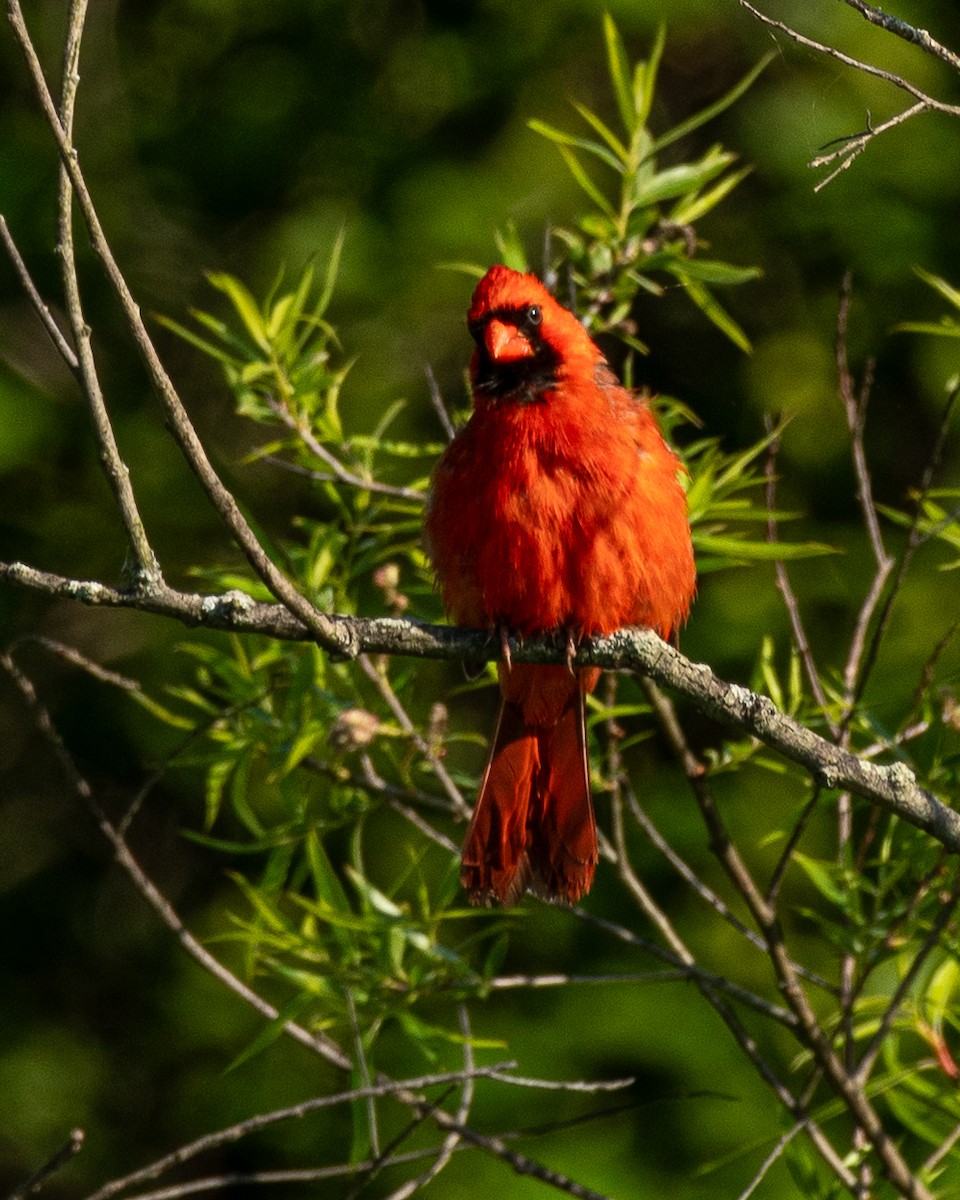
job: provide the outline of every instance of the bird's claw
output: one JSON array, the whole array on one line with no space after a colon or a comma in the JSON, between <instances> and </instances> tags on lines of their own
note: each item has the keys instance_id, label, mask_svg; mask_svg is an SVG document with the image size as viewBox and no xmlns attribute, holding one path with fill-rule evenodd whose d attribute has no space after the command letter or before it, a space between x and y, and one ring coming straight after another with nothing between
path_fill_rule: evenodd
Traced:
<instances>
[{"instance_id":1,"label":"bird's claw","mask_svg":"<svg viewBox=\"0 0 960 1200\"><path fill-rule=\"evenodd\" d=\"M577 675L573 665L577 652L577 642L572 629L567 628L565 632L566 636L565 648L566 658L566 666L571 675Z\"/></svg>"},{"instance_id":2,"label":"bird's claw","mask_svg":"<svg viewBox=\"0 0 960 1200\"><path fill-rule=\"evenodd\" d=\"M500 642L501 654L501 658L509 675L512 669L512 656L509 639L509 631L507 627L504 623L499 623L497 628Z\"/></svg>"}]
</instances>

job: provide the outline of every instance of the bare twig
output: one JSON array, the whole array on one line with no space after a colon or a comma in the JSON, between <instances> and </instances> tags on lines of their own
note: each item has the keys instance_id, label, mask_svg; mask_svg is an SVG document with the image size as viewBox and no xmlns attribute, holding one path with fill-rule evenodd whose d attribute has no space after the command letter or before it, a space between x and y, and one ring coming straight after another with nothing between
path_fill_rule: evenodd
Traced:
<instances>
[{"instance_id":1,"label":"bare twig","mask_svg":"<svg viewBox=\"0 0 960 1200\"><path fill-rule=\"evenodd\" d=\"M828 714L828 703L800 613L799 603L790 583L786 566L781 558L775 562L775 579L787 611L795 644L814 697L828 724L832 724ZM766 480L765 497L768 514L767 529L767 541L772 544L777 542L776 525L774 518L776 486L776 463L780 445L780 434L776 433L770 442L765 465L765 476ZM767 432L772 434L773 430L768 421Z\"/></svg>"},{"instance_id":2,"label":"bare twig","mask_svg":"<svg viewBox=\"0 0 960 1200\"><path fill-rule=\"evenodd\" d=\"M792 860L793 854L813 813L820 802L820 787L814 787L810 798L805 804L788 837L768 884L765 899L772 908L776 905L783 879Z\"/></svg>"},{"instance_id":3,"label":"bare twig","mask_svg":"<svg viewBox=\"0 0 960 1200\"><path fill-rule=\"evenodd\" d=\"M739 4L764 24L777 30L804 47L829 56L846 65L882 80L905 92L921 103L924 108L934 110L952 116L960 116L960 106L938 101L902 77L884 69L854 58L830 46L805 36L784 23L770 17L754 7L748 0L739 0Z\"/></svg>"},{"instance_id":4,"label":"bare twig","mask_svg":"<svg viewBox=\"0 0 960 1200\"><path fill-rule=\"evenodd\" d=\"M8 20L26 63L36 93L88 229L91 247L99 260L120 303L130 331L165 410L169 426L181 450L212 504L231 532L254 570L282 604L308 628L313 639L330 650L350 653L352 646L349 628L334 623L307 600L272 562L233 497L217 475L149 336L138 306L114 257L79 164L79 158L50 93L37 53L27 29L19 0L8 0Z\"/></svg>"},{"instance_id":5,"label":"bare twig","mask_svg":"<svg viewBox=\"0 0 960 1200\"><path fill-rule=\"evenodd\" d=\"M275 397L269 401L270 408L282 423L318 458L330 468L332 478L339 483L376 494L412 501L418 504L424 504L424 492L412 488L389 485L374 479L367 479L356 475L316 437L308 421L299 419L281 399Z\"/></svg>"},{"instance_id":6,"label":"bare twig","mask_svg":"<svg viewBox=\"0 0 960 1200\"><path fill-rule=\"evenodd\" d=\"M862 693L863 658L868 630L887 579L894 565L894 559L886 551L881 533L864 442L867 409L873 380L873 360L868 362L858 394L855 394L854 380L849 367L847 347L850 309L852 296L852 277L848 270L842 280L837 324L836 357L840 398L851 439L851 450L857 487L857 496L876 567L873 580L859 611L844 671L847 708L842 724L845 746L849 735L849 724L856 698Z\"/></svg>"},{"instance_id":7,"label":"bare twig","mask_svg":"<svg viewBox=\"0 0 960 1200\"><path fill-rule=\"evenodd\" d=\"M79 363L76 354L62 333L48 306L40 294L35 284L10 232L5 218L0 214L0 237L25 292L34 310L41 321L61 357L74 374L78 373Z\"/></svg>"},{"instance_id":8,"label":"bare twig","mask_svg":"<svg viewBox=\"0 0 960 1200\"><path fill-rule=\"evenodd\" d=\"M799 45L830 57L852 68L882 80L910 95L916 102L893 117L877 125L870 123L864 132L843 139L839 149L813 159L809 165L816 168L838 162L837 166L814 187L818 192L849 167L877 136L924 112L934 111L951 116L960 116L960 107L940 101L897 74L846 54L833 47L806 36L790 26L765 14L747 0L739 0L739 4L765 25L782 33ZM916 29L897 19L888 17L863 0L844 0L870 20L877 16L884 18L873 22L918 45L956 67L957 56L940 45L923 30Z\"/></svg>"},{"instance_id":9,"label":"bare twig","mask_svg":"<svg viewBox=\"0 0 960 1200\"><path fill-rule=\"evenodd\" d=\"M385 666L376 664L367 654L362 654L358 660L362 670L371 681L417 749L429 762L438 780L448 796L456 812L463 816L469 815L470 809L458 788L435 752L419 732L390 683Z\"/></svg>"},{"instance_id":10,"label":"bare twig","mask_svg":"<svg viewBox=\"0 0 960 1200\"><path fill-rule=\"evenodd\" d=\"M126 1176L114 1180L90 1195L85 1200L107 1200L114 1195L152 1180L204 1153L235 1143L258 1131L286 1121L302 1119L312 1113L354 1102L390 1096L402 1090L416 1091L459 1082L463 1077L463 1071L425 1075L401 1081L387 1081L311 1098L300 1103L258 1114L184 1144L171 1153ZM478 1074L488 1076L501 1072L511 1064L497 1064L480 1070Z\"/></svg>"},{"instance_id":11,"label":"bare twig","mask_svg":"<svg viewBox=\"0 0 960 1200\"><path fill-rule=\"evenodd\" d=\"M765 951L765 942L755 931L747 927L729 908L722 898L702 881L688 864L677 854L658 830L640 804L631 788L624 781L624 788L632 813L654 845L659 850L688 886L726 922L758 950ZM835 989L827 980L795 963L795 968L800 975L828 993L833 993Z\"/></svg>"},{"instance_id":12,"label":"bare twig","mask_svg":"<svg viewBox=\"0 0 960 1200\"><path fill-rule=\"evenodd\" d=\"M8 1195L7 1200L27 1200L27 1198L40 1192L50 1176L59 1170L82 1149L86 1135L82 1129L73 1129L65 1144L32 1176Z\"/></svg>"},{"instance_id":13,"label":"bare twig","mask_svg":"<svg viewBox=\"0 0 960 1200\"><path fill-rule=\"evenodd\" d=\"M746 1188L740 1194L736 1200L748 1200L760 1185L772 1167L780 1158L796 1135L804 1130L802 1123L796 1123L779 1138L761 1164L753 1178Z\"/></svg>"},{"instance_id":14,"label":"bare twig","mask_svg":"<svg viewBox=\"0 0 960 1200\"><path fill-rule=\"evenodd\" d=\"M58 252L60 257L65 301L78 363L78 371L100 453L101 465L115 499L123 524L132 561L127 565L135 588L148 588L160 579L160 566L150 544L135 496L128 467L122 459L107 409L91 344L91 329L85 318L77 276L73 230L73 192L70 177L62 164L58 184ZM70 145L79 75L79 56L88 0L72 0L65 46L59 118L66 144Z\"/></svg>"},{"instance_id":15,"label":"bare twig","mask_svg":"<svg viewBox=\"0 0 960 1200\"><path fill-rule=\"evenodd\" d=\"M448 440L452 440L455 435L455 429L444 401L437 381L431 366L429 364L424 368L428 386L428 393L433 407Z\"/></svg>"},{"instance_id":16,"label":"bare twig","mask_svg":"<svg viewBox=\"0 0 960 1200\"><path fill-rule=\"evenodd\" d=\"M798 1035L811 1050L815 1061L849 1110L856 1123L864 1129L891 1182L910 1200L932 1200L930 1193L911 1172L894 1141L889 1136L863 1088L853 1079L837 1056L829 1038L817 1018L789 956L776 911L762 895L730 836L703 772L691 750L669 702L648 687L647 691L678 761L682 763L710 836L711 848L745 903L767 943L769 957L778 979L778 986L798 1024ZM812 1142L849 1189L854 1190L857 1183L825 1138L817 1138L808 1130ZM792 1097L792 1106L784 1105L793 1113L799 1109L798 1101Z\"/></svg>"}]
</instances>

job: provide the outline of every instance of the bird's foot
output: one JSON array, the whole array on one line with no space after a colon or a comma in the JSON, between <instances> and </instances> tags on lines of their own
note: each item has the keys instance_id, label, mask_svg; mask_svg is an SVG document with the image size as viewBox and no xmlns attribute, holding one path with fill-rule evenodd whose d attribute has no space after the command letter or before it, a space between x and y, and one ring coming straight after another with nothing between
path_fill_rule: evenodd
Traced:
<instances>
[{"instance_id":1,"label":"bird's foot","mask_svg":"<svg viewBox=\"0 0 960 1200\"><path fill-rule=\"evenodd\" d=\"M571 675L576 675L576 671L573 664L578 650L578 640L573 629L570 627L565 628L565 642L566 664L567 668Z\"/></svg>"},{"instance_id":2,"label":"bird's foot","mask_svg":"<svg viewBox=\"0 0 960 1200\"><path fill-rule=\"evenodd\" d=\"M499 621L496 625L496 632L500 642L501 660L505 667L508 674L512 671L512 654L510 644L510 630L505 622ZM522 640L517 634L517 636L518 645Z\"/></svg>"}]
</instances>

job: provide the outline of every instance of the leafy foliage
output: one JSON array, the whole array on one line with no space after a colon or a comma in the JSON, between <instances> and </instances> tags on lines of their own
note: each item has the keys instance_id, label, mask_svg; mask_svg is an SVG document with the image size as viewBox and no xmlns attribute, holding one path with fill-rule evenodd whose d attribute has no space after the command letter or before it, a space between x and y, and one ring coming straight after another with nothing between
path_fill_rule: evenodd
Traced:
<instances>
[{"instance_id":1,"label":"leafy foliage","mask_svg":"<svg viewBox=\"0 0 960 1200\"><path fill-rule=\"evenodd\" d=\"M198 735L181 761L205 772L203 828L192 837L228 860L242 908L226 938L241 947L249 975L266 975L283 996L282 1017L245 1052L261 1052L288 1017L357 1045L369 1072L394 1037L430 1058L465 1037L455 1018L457 1004L485 998L529 911L492 917L462 908L451 851L477 777L476 734L451 732L445 706L423 709L425 669L403 662L334 663L314 648L232 639L229 648L191 642L194 679L171 692L158 714ZM311 266L290 286L281 278L261 302L231 275L209 276L230 309L227 319L197 309L191 327L165 318L165 325L220 363L238 413L268 432L256 454L314 478L330 516L297 522L297 534L282 547L290 570L307 595L328 611L438 614L418 534L435 443L392 436L401 405L393 405L369 431L349 429L338 404L351 369L329 316L343 238L319 278ZM766 815L756 871L768 873L771 894L790 876L781 918L798 941L812 937L835 948L836 978L805 970L822 997L830 1044L852 1061L861 1053L876 1058L870 1093L884 1100L901 1138L936 1148L960 1120L950 1039L960 1027L956 934L946 923L959 896L954 869L914 830L872 813L828 851L828 805L817 791L777 819ZM659 136L649 128L664 31L645 60L631 67L614 22L604 18L604 46L621 129L576 103L589 135L571 134L536 120L530 126L554 144L591 206L574 224L551 229L546 279L567 284L572 304L591 330L642 353L631 315L639 294L658 296L678 281L697 309L746 352L748 337L716 299L713 289L754 279L758 271L703 257L695 224L728 197L747 172L721 147L663 166L662 155L738 99L763 69L763 62L717 102ZM811 654L760 636L753 685L789 713L863 755L894 754L944 795L958 784L957 719L935 677L935 652L909 703L871 707L863 698L867 677L837 665L816 676ZM751 570L832 553L824 543L777 541L771 531L792 515L768 505L769 460L779 429L741 451L695 433L682 449L699 571ZM651 703L636 682L613 682L590 706L595 786L623 805L624 760L645 738ZM798 795L798 780L754 739L727 737L702 754L711 785L778 772ZM879 510L918 537L957 550L956 489L923 487L915 514ZM791 1065L803 1078L811 1117L830 1127L843 1111L806 1047ZM804 1196L833 1196L836 1181L793 1135L781 1147ZM675 400L657 400L665 426L683 439L696 419ZM731 905L705 890L725 938L744 930ZM512 227L497 238L506 263L528 270L525 249ZM866 606L857 636L878 650L886 626ZM814 846L798 850L808 819L819 823ZM900 328L956 335L949 319L943 326L905 325ZM258 592L250 579L221 576L217 582ZM940 294L960 308L954 289L931 279ZM373 1130L359 1128L354 1141L373 1143ZM762 855L769 848L785 854L771 866ZM490 671L459 693L489 684ZM744 988L765 988L748 970Z\"/></svg>"}]
</instances>

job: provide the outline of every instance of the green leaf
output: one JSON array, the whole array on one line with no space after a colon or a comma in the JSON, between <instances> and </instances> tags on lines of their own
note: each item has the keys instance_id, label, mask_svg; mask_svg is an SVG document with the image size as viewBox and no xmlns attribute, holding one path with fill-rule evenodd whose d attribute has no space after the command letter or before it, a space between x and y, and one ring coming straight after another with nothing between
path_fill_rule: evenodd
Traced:
<instances>
[{"instance_id":1,"label":"green leaf","mask_svg":"<svg viewBox=\"0 0 960 1200\"><path fill-rule=\"evenodd\" d=\"M305 993L294 997L282 1007L274 1018L263 1024L256 1035L248 1044L225 1068L225 1073L229 1073L256 1056L273 1044L281 1037L287 1024L296 1020L307 1008L313 999L309 994Z\"/></svg>"},{"instance_id":2,"label":"green leaf","mask_svg":"<svg viewBox=\"0 0 960 1200\"><path fill-rule=\"evenodd\" d=\"M816 860L798 851L794 851L793 859L802 869L816 889L830 902L845 911L849 908L849 900L839 883L836 876L837 869L834 864Z\"/></svg>"},{"instance_id":3,"label":"green leaf","mask_svg":"<svg viewBox=\"0 0 960 1200\"><path fill-rule=\"evenodd\" d=\"M752 347L747 337L736 321L730 316L700 282L685 275L679 277L682 284L688 295L707 317L713 323L732 341L746 353L752 353Z\"/></svg>"},{"instance_id":4,"label":"green leaf","mask_svg":"<svg viewBox=\"0 0 960 1200\"><path fill-rule=\"evenodd\" d=\"M960 309L960 291L954 287L941 277L932 274L915 265L914 270L918 277L934 289L955 308Z\"/></svg>"},{"instance_id":5,"label":"green leaf","mask_svg":"<svg viewBox=\"0 0 960 1200\"><path fill-rule=\"evenodd\" d=\"M630 66L626 51L615 22L609 12L605 12L603 18L603 29L609 72L624 128L631 138L639 122L634 102L634 95L630 80L631 74Z\"/></svg>"},{"instance_id":6,"label":"green leaf","mask_svg":"<svg viewBox=\"0 0 960 1200\"><path fill-rule=\"evenodd\" d=\"M721 285L741 284L757 278L763 273L756 267L740 267L716 261L691 258L684 258L675 262L666 264L666 269L679 278L687 277L706 283Z\"/></svg>"},{"instance_id":7,"label":"green leaf","mask_svg":"<svg viewBox=\"0 0 960 1200\"><path fill-rule=\"evenodd\" d=\"M239 279L226 273L208 272L207 277L210 284L227 296L251 337L259 348L269 355L270 345L263 318L251 293Z\"/></svg>"},{"instance_id":8,"label":"green leaf","mask_svg":"<svg viewBox=\"0 0 960 1200\"><path fill-rule=\"evenodd\" d=\"M333 244L325 275L323 289L313 311L313 319L318 320L325 313L331 300L339 270L342 252L346 234L346 227L342 225Z\"/></svg>"},{"instance_id":9,"label":"green leaf","mask_svg":"<svg viewBox=\"0 0 960 1200\"><path fill-rule=\"evenodd\" d=\"M925 994L930 1024L939 1033L946 1018L957 1011L957 995L960 988L960 964L952 958L945 961L935 972Z\"/></svg>"},{"instance_id":10,"label":"green leaf","mask_svg":"<svg viewBox=\"0 0 960 1200\"><path fill-rule=\"evenodd\" d=\"M749 88L775 56L775 52L770 52L758 63L735 85L718 100L679 124L657 139L651 148L650 153L656 153L713 119L738 100Z\"/></svg>"},{"instance_id":11,"label":"green leaf","mask_svg":"<svg viewBox=\"0 0 960 1200\"><path fill-rule=\"evenodd\" d=\"M589 139L566 133L538 119L534 118L527 122L529 128L559 146L576 147L594 155L617 172L622 174L623 168L621 163L609 149Z\"/></svg>"},{"instance_id":12,"label":"green leaf","mask_svg":"<svg viewBox=\"0 0 960 1200\"><path fill-rule=\"evenodd\" d=\"M637 114L636 128L646 127L652 107L659 67L666 42L666 24L660 21L649 57L645 63L638 63L635 72L633 89L635 109ZM645 157L649 157L650 148L646 147Z\"/></svg>"},{"instance_id":13,"label":"green leaf","mask_svg":"<svg viewBox=\"0 0 960 1200\"><path fill-rule=\"evenodd\" d=\"M464 274L472 278L479 280L487 273L488 267L466 261L458 260L449 260L436 263L436 269L451 271Z\"/></svg>"},{"instance_id":14,"label":"green leaf","mask_svg":"<svg viewBox=\"0 0 960 1200\"><path fill-rule=\"evenodd\" d=\"M911 332L944 337L960 338L960 325L951 318L944 316L939 323L931 322L902 322L892 327L891 332Z\"/></svg>"},{"instance_id":15,"label":"green leaf","mask_svg":"<svg viewBox=\"0 0 960 1200\"><path fill-rule=\"evenodd\" d=\"M558 143L557 147L574 178L583 190L604 214L612 220L616 218L615 211L610 203L589 177L574 153L568 146Z\"/></svg>"},{"instance_id":16,"label":"green leaf","mask_svg":"<svg viewBox=\"0 0 960 1200\"><path fill-rule=\"evenodd\" d=\"M649 205L697 190L725 169L733 160L733 154L714 147L700 161L680 165L657 172L642 182L638 181L632 197L632 203L638 207Z\"/></svg>"},{"instance_id":17,"label":"green leaf","mask_svg":"<svg viewBox=\"0 0 960 1200\"><path fill-rule=\"evenodd\" d=\"M742 540L738 537L700 533L694 530L693 537L696 548L709 553L756 561L790 561L839 553L836 549L825 544L815 542L793 543Z\"/></svg>"},{"instance_id":18,"label":"green leaf","mask_svg":"<svg viewBox=\"0 0 960 1200\"><path fill-rule=\"evenodd\" d=\"M192 345L203 353L225 364L239 368L240 361L213 343L201 337L190 329L176 321L161 314L156 314L154 318L158 323Z\"/></svg>"},{"instance_id":19,"label":"green leaf","mask_svg":"<svg viewBox=\"0 0 960 1200\"><path fill-rule=\"evenodd\" d=\"M597 115L584 105L574 101L573 106L582 118L603 138L618 161L613 164L619 170L621 164L626 164L628 157L628 151L626 147Z\"/></svg>"},{"instance_id":20,"label":"green leaf","mask_svg":"<svg viewBox=\"0 0 960 1200\"><path fill-rule=\"evenodd\" d=\"M752 171L752 167L746 167L728 174L707 191L700 195L693 195L679 200L670 214L670 220L678 224L692 224L712 209Z\"/></svg>"},{"instance_id":21,"label":"green leaf","mask_svg":"<svg viewBox=\"0 0 960 1200\"><path fill-rule=\"evenodd\" d=\"M515 222L510 221L504 231L497 230L495 238L504 265L522 273L529 271L529 267L522 241L517 230ZM386 427L381 421L381 427Z\"/></svg>"}]
</instances>

